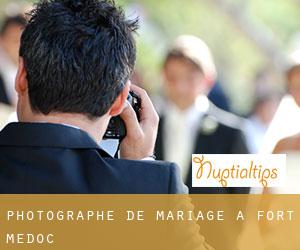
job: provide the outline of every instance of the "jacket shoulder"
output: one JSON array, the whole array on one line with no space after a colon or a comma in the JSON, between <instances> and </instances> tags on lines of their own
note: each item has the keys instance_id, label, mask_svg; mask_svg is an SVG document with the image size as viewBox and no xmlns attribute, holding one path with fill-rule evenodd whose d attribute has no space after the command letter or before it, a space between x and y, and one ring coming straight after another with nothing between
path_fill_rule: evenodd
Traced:
<instances>
[{"instance_id":1,"label":"jacket shoulder","mask_svg":"<svg viewBox=\"0 0 300 250\"><path fill-rule=\"evenodd\" d=\"M145 160L138 161L118 159L104 159L109 165L122 176L122 179L129 188L134 188L133 193L187 193L188 191L182 180L180 170L178 166L174 163L163 161L143 161Z\"/></svg>"}]
</instances>

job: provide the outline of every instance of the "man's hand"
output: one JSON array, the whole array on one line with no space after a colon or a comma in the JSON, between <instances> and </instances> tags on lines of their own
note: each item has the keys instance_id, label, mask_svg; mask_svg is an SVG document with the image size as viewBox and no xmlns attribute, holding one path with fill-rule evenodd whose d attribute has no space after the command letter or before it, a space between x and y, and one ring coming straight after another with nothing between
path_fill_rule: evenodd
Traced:
<instances>
[{"instance_id":1,"label":"man's hand","mask_svg":"<svg viewBox=\"0 0 300 250\"><path fill-rule=\"evenodd\" d=\"M146 91L134 85L131 85L131 90L140 96L141 100L140 123L138 120L134 110L131 105L127 102L126 106L121 114L121 118L124 120L126 127L127 133L125 137L120 145L120 157L123 159L140 160L153 155L157 133L158 128L159 118L157 113L154 108L152 103Z\"/></svg>"}]
</instances>

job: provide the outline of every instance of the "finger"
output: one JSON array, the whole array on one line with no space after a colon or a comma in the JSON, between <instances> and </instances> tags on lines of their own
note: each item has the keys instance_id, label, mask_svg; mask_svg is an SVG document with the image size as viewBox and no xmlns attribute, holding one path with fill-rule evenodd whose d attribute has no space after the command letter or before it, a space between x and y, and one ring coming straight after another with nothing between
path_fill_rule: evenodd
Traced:
<instances>
[{"instance_id":1,"label":"finger","mask_svg":"<svg viewBox=\"0 0 300 250\"><path fill-rule=\"evenodd\" d=\"M141 104L140 121L141 126L153 126L153 124L158 123L159 118L158 117L157 113L152 103L150 98L145 90L137 86L132 84L130 88L131 90L140 96L141 100Z\"/></svg>"},{"instance_id":2,"label":"finger","mask_svg":"<svg viewBox=\"0 0 300 250\"><path fill-rule=\"evenodd\" d=\"M123 120L124 121L127 133L127 136L133 137L135 134L139 134L141 131L141 130L135 111L128 101L122 112L120 115Z\"/></svg>"}]
</instances>

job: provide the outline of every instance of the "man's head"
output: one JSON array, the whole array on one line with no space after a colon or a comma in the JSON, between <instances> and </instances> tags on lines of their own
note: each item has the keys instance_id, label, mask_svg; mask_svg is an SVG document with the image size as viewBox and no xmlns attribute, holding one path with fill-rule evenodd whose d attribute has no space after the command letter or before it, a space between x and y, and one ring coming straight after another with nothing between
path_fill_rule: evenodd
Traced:
<instances>
[{"instance_id":1,"label":"man's head","mask_svg":"<svg viewBox=\"0 0 300 250\"><path fill-rule=\"evenodd\" d=\"M298 106L300 107L300 50L298 50L294 52L290 55L291 65L287 72L288 91L293 97Z\"/></svg>"},{"instance_id":2,"label":"man's head","mask_svg":"<svg viewBox=\"0 0 300 250\"><path fill-rule=\"evenodd\" d=\"M112 1L104 0L50 0L40 2L30 14L30 18L21 38L19 71L16 80L16 89L19 95L18 114L20 121L24 120L29 111L47 116L53 113L82 114L91 120L96 119L110 112L114 104L118 102L116 110L112 111L110 115L115 115L121 111L120 107L126 99L128 92L128 81L134 67L136 56L136 51L133 33L137 27L137 21L127 21L123 12Z\"/></svg>"},{"instance_id":3,"label":"man's head","mask_svg":"<svg viewBox=\"0 0 300 250\"><path fill-rule=\"evenodd\" d=\"M25 18L21 15L15 15L17 16L12 16L6 17L3 21L2 25L0 28L0 43L3 48L11 60L17 65L19 54L20 40L21 34L26 23L26 22Z\"/></svg>"},{"instance_id":4,"label":"man's head","mask_svg":"<svg viewBox=\"0 0 300 250\"><path fill-rule=\"evenodd\" d=\"M183 110L193 105L197 97L201 94L207 94L212 86L216 78L216 71L213 59L210 51L207 45L200 39L196 37L184 35L177 38L167 55L164 64L163 70L165 91L169 99L179 108Z\"/></svg>"}]
</instances>

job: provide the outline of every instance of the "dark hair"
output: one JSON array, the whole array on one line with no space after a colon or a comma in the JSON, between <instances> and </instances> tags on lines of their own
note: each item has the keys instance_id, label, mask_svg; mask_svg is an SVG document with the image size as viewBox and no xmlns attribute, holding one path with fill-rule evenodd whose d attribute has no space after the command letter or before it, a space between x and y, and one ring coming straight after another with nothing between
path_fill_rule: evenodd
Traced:
<instances>
[{"instance_id":1,"label":"dark hair","mask_svg":"<svg viewBox=\"0 0 300 250\"><path fill-rule=\"evenodd\" d=\"M33 111L42 113L46 115L52 112L79 113L87 115L90 119L102 116L106 113L122 90L133 70L136 58L136 48L133 33L137 28L137 20L127 20L122 10L115 5L113 1L101 0L44 0L39 3L33 11L29 13L30 19L22 35L21 41L20 54L24 59L28 82L30 103Z\"/></svg>"},{"instance_id":2,"label":"dark hair","mask_svg":"<svg viewBox=\"0 0 300 250\"><path fill-rule=\"evenodd\" d=\"M181 60L187 62L188 62L194 66L194 68L202 73L204 73L202 67L193 60L185 55L184 53L178 50L170 50L165 57L164 64L163 62L163 67L165 68L169 62L169 61L174 59Z\"/></svg>"},{"instance_id":3,"label":"dark hair","mask_svg":"<svg viewBox=\"0 0 300 250\"><path fill-rule=\"evenodd\" d=\"M5 17L0 28L0 35L4 35L8 28L12 25L18 25L22 27L24 27L26 24L26 20L24 16L20 14L21 15L9 16Z\"/></svg>"}]
</instances>

